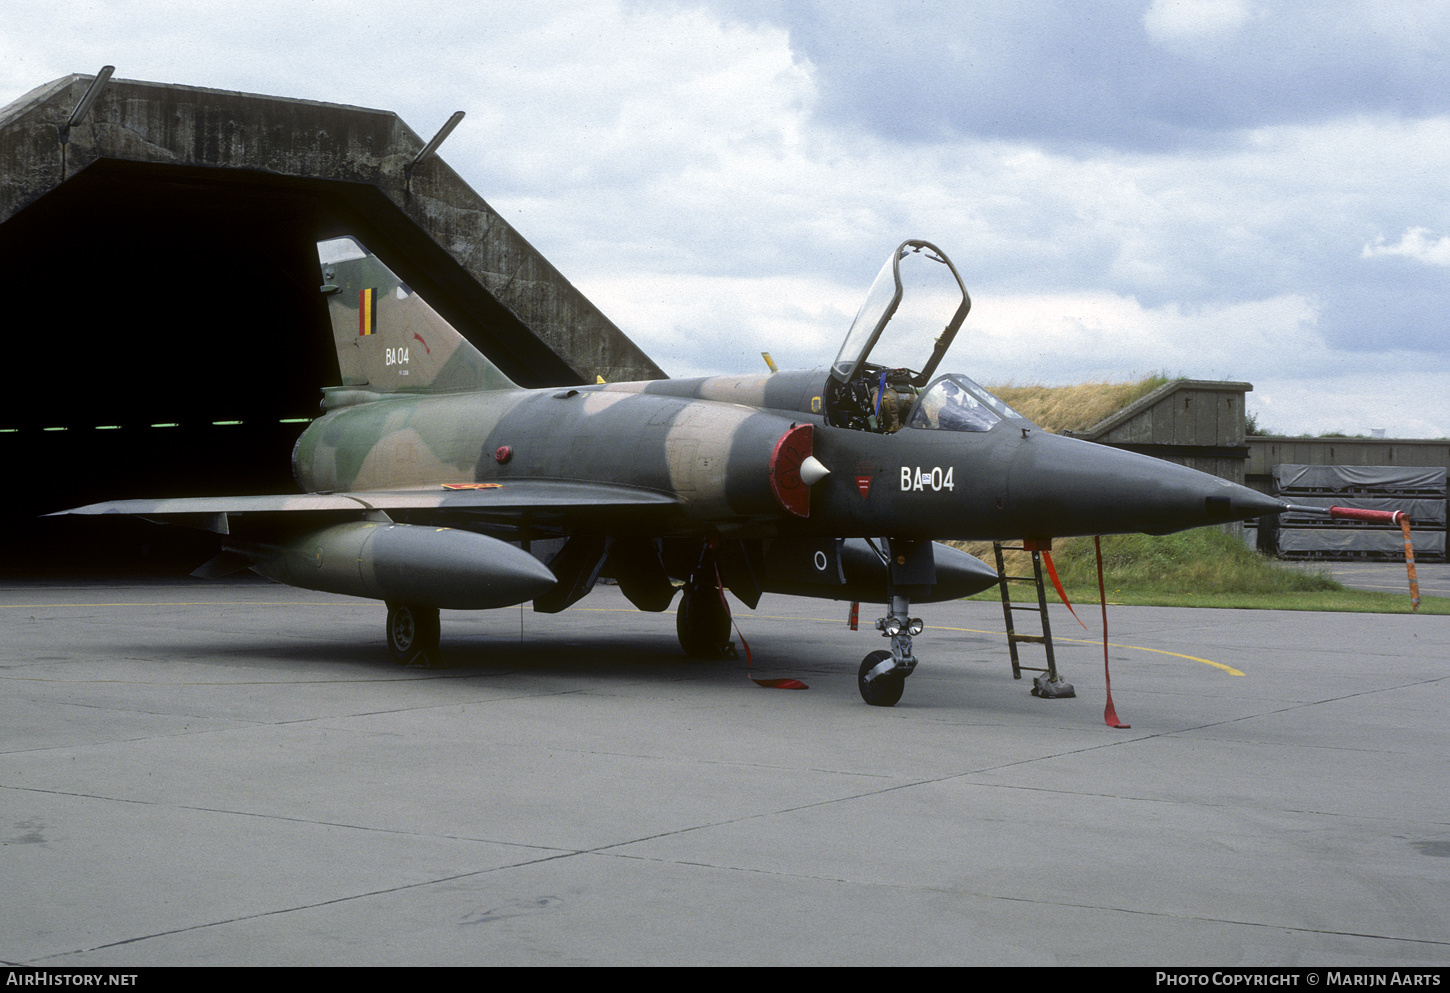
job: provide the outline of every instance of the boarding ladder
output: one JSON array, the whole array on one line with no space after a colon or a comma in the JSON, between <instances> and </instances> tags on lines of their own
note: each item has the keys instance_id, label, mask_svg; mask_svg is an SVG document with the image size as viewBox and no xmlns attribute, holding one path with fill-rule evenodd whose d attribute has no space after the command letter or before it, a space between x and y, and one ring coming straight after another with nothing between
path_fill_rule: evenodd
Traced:
<instances>
[{"instance_id":1,"label":"boarding ladder","mask_svg":"<svg viewBox=\"0 0 1450 993\"><path fill-rule=\"evenodd\" d=\"M1056 684L1059 680L1051 635L1041 558L1041 548L1034 543L1024 541L1022 545L1007 545L994 541L993 545L1012 669L1014 679L1022 679L1022 670L1046 673L1049 681ZM1007 576L1003 551L1025 551L1031 554L1034 575L1030 576ZM1012 604L1008 582L1030 582L1036 584L1037 604L1033 606ZM1013 611L1029 611L1039 613L1042 635L1020 634L1016 632L1013 617ZM1043 644L1046 656L1046 667L1025 666L1020 663L1018 643Z\"/></svg>"}]
</instances>

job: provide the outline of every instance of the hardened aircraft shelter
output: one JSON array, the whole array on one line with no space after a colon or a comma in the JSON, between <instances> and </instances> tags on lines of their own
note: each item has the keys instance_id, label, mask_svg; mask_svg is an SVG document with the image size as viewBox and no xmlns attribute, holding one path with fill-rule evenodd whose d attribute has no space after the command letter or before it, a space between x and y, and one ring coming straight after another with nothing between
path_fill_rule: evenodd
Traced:
<instances>
[{"instance_id":1,"label":"hardened aircraft shelter","mask_svg":"<svg viewBox=\"0 0 1450 993\"><path fill-rule=\"evenodd\" d=\"M4 499L23 518L104 498L203 492L283 492L292 487L287 455L304 422L318 413L319 387L338 381L324 299L318 290L315 242L344 233L358 236L520 384L529 386L662 378L662 371L437 155L395 113L343 105L105 77L68 75L39 87L0 111L0 263L8 278L10 388L0 395L0 455L14 472ZM9 556L24 563L74 546L74 525L45 524Z\"/></svg>"}]
</instances>

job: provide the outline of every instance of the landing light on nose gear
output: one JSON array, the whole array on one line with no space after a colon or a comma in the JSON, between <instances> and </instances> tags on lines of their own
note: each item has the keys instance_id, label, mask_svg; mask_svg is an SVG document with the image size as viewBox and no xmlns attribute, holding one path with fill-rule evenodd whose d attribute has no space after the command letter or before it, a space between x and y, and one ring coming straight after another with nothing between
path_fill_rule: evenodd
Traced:
<instances>
[{"instance_id":1,"label":"landing light on nose gear","mask_svg":"<svg viewBox=\"0 0 1450 993\"><path fill-rule=\"evenodd\" d=\"M893 595L889 606L890 614L876 621L876 628L891 640L891 651L879 650L865 657L858 672L858 687L864 702L874 706L894 706L903 695L905 678L914 670L917 660L913 653L913 638L924 630L922 619L909 617L909 597Z\"/></svg>"},{"instance_id":2,"label":"landing light on nose gear","mask_svg":"<svg viewBox=\"0 0 1450 993\"><path fill-rule=\"evenodd\" d=\"M887 569L888 614L876 621L876 628L891 642L891 650L873 652L864 659L858 672L858 687L865 702L874 706L893 706L901 699L905 678L912 673L918 661L913 653L913 637L922 633L924 626L922 619L910 617L911 597L930 600L937 578L932 541L888 538L877 552Z\"/></svg>"}]
</instances>

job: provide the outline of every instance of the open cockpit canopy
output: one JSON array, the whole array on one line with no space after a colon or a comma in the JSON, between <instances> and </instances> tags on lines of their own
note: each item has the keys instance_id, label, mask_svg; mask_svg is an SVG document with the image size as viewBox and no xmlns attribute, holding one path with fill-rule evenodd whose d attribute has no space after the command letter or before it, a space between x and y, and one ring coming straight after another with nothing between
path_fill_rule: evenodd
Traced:
<instances>
[{"instance_id":1,"label":"open cockpit canopy","mask_svg":"<svg viewBox=\"0 0 1450 993\"><path fill-rule=\"evenodd\" d=\"M972 306L959 273L944 252L927 241L907 240L892 253L871 286L833 364L825 390L825 416L830 425L890 434L904 426L951 431L986 431L1004 418L1020 419L1021 415L965 376L944 376L924 390Z\"/></svg>"},{"instance_id":2,"label":"open cockpit canopy","mask_svg":"<svg viewBox=\"0 0 1450 993\"><path fill-rule=\"evenodd\" d=\"M868 358L877 370L903 370L911 372L911 385L920 389L929 380L970 309L970 299L956 268L942 251L928 242L910 239L896 249L878 274L853 322L832 368L832 378L846 384L866 372ZM918 368L921 355L927 358Z\"/></svg>"}]
</instances>

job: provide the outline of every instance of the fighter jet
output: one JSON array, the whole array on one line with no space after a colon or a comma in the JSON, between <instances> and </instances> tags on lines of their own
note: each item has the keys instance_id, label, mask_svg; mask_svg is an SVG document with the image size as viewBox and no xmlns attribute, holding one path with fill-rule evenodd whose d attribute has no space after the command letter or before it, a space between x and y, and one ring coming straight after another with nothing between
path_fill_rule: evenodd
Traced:
<instances>
[{"instance_id":1,"label":"fighter jet","mask_svg":"<svg viewBox=\"0 0 1450 993\"><path fill-rule=\"evenodd\" d=\"M665 611L678 593L677 632L686 654L718 658L732 646L726 590L752 609L764 591L886 604L876 627L891 644L861 661L857 683L867 704L894 706L917 663L912 639L924 629L911 606L980 592L997 582L997 571L941 539L1029 539L1130 532L1162 533L1276 513L1287 505L1242 486L1174 464L1046 432L964 375L936 373L972 305L961 277L946 254L927 241L907 240L886 259L831 366L811 371L521 389L354 237L320 241L321 292L327 295L342 384L323 388L322 414L303 431L291 458L300 495L112 501L61 513L120 513L217 531L224 550L195 574L211 577L246 568L287 584L384 601L388 649L401 664L431 663L439 649L439 609L494 609L531 601L536 612L562 611L608 575L642 611Z\"/></svg>"}]
</instances>

